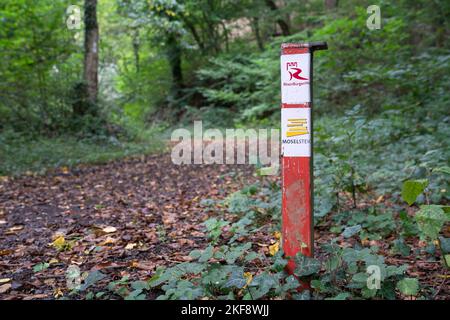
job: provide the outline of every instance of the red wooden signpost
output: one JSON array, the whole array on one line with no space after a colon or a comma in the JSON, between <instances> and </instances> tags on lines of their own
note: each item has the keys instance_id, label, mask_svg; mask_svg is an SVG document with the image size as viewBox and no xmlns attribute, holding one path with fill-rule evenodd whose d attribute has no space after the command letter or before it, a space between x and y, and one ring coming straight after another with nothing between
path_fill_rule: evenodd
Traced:
<instances>
[{"instance_id":1,"label":"red wooden signpost","mask_svg":"<svg viewBox=\"0 0 450 320\"><path fill-rule=\"evenodd\" d=\"M281 46L281 93L282 159L282 225L283 249L286 256L293 257L299 252L307 256L313 256L314 243L313 238L313 174L312 167L313 125L311 112L312 106L313 70L313 52L317 50L327 50L327 42L313 42L309 43L286 43ZM291 274L294 272L295 266L294 260L290 260L286 270Z\"/></svg>"}]
</instances>

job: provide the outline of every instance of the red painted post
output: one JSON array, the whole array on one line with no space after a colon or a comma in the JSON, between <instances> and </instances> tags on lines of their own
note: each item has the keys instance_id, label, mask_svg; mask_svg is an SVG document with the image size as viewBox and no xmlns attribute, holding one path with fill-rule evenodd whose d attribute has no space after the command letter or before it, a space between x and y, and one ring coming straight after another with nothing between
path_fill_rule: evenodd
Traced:
<instances>
[{"instance_id":1,"label":"red painted post","mask_svg":"<svg viewBox=\"0 0 450 320\"><path fill-rule=\"evenodd\" d=\"M323 41L313 43L286 43L281 45L281 97L282 171L282 225L283 249L286 256L293 257L299 252L307 256L313 256L314 245L313 238L313 166L312 147L313 143L312 101L313 67L313 51L327 49L327 44ZM295 268L294 260L290 260L287 267L287 271L292 274Z\"/></svg>"}]
</instances>

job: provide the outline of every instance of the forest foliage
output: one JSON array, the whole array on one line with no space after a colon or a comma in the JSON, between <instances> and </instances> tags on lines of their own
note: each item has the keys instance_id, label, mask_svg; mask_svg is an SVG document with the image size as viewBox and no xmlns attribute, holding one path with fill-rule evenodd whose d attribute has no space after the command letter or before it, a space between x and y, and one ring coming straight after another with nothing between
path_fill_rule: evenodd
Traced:
<instances>
[{"instance_id":1,"label":"forest foliage","mask_svg":"<svg viewBox=\"0 0 450 320\"><path fill-rule=\"evenodd\" d=\"M419 239L434 247L449 219L449 144L450 57L449 42L450 2L444 0L428 1L377 1L382 11L382 28L370 31L366 26L368 1L295 1L217 0L207 1L131 0L99 1L97 10L100 30L99 53L99 90L94 113L80 115L75 111L80 98L79 86L83 81L83 20L79 30L66 27L68 0L3 0L0 7L0 176L55 166L69 165L156 150L154 141L162 141L173 127L190 125L201 118L207 127L278 127L280 116L279 54L281 42L328 41L329 51L316 53L314 64L314 88L315 142L314 149L315 205L314 212L318 226L330 221L336 225L331 232L346 238L356 237L361 242L393 237L392 253L403 255L410 254L409 238ZM262 182L232 195L223 203L205 201L205 208L224 208L238 217L229 221L214 217L204 223L211 240L208 248L191 252L192 261L166 269L161 268L151 280L128 283L127 279L110 284L109 291L130 299L145 298L145 293L157 288L161 299L200 298L233 298L254 299L272 297L311 298L296 292L297 279L282 272L286 262L281 251L275 250L270 261L264 260L264 271L256 274L247 266L260 258L249 243L237 243L236 239L250 234L267 219L271 221L270 232L279 229L280 190L277 186ZM298 255L298 277L313 277L314 297L338 299L379 297L393 299L399 291L406 296L417 296L419 291L417 279L405 276L406 267L388 265L375 246L343 248L333 242L322 246L327 258L320 261ZM375 264L382 268L383 290L373 291L364 287L367 277L365 266ZM442 239L439 244L443 259L448 259L444 249L448 240ZM413 219L405 208L419 205ZM230 228L232 236L226 239L222 235L223 228ZM426 288L422 297L433 296L434 289ZM388 197L395 205L383 205ZM372 203L361 210L360 203ZM72 1L78 5L83 8L83 1Z\"/></svg>"},{"instance_id":2,"label":"forest foliage","mask_svg":"<svg viewBox=\"0 0 450 320\"><path fill-rule=\"evenodd\" d=\"M436 98L440 106L445 102L448 85L445 77L448 73L448 48L446 40L448 29L448 2L435 0L431 5L424 1L409 1L383 2L382 29L370 31L366 26L367 15L365 1L348 1L328 10L324 1L284 1L273 10L268 1L132 1L98 1L98 17L100 28L100 113L111 125L126 126L127 120L133 124L161 122L170 126L184 119L191 120L200 114L216 125L251 125L255 123L274 123L278 120L279 86L279 44L288 41L323 40L329 41L330 51L317 53L316 68L316 114L343 113L359 103L366 114L372 115L397 106L434 104ZM83 11L78 29L68 29L67 1L23 1L3 1L1 7L1 48L3 60L1 67L1 128L51 135L82 130L79 123L90 119L76 119L74 108L77 98L76 85L82 81L83 57ZM291 26L286 30L279 28L278 21ZM82 8L84 3L80 0L77 4Z\"/></svg>"}]
</instances>

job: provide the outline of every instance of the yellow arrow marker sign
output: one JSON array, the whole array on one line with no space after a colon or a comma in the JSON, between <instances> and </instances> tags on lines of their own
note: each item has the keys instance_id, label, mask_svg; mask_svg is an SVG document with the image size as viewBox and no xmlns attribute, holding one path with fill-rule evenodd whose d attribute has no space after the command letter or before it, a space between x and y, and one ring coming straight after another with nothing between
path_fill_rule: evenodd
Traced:
<instances>
[{"instance_id":1,"label":"yellow arrow marker sign","mask_svg":"<svg viewBox=\"0 0 450 320\"><path fill-rule=\"evenodd\" d=\"M296 136L308 134L307 121L306 119L302 118L290 118L292 119L288 119L288 123L287 125L288 129L286 133L287 137L291 137Z\"/></svg>"}]
</instances>

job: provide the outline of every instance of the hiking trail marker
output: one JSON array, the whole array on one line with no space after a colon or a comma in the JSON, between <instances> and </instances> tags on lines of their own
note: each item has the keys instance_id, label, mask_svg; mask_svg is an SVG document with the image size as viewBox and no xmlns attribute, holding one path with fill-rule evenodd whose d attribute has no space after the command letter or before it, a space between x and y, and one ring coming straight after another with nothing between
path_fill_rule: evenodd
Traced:
<instances>
[{"instance_id":1,"label":"hiking trail marker","mask_svg":"<svg viewBox=\"0 0 450 320\"><path fill-rule=\"evenodd\" d=\"M286 256L293 257L299 252L306 256L313 256L314 243L313 238L313 156L312 152L313 140L312 102L313 90L313 52L317 50L324 50L328 48L326 42L312 42L308 43L284 43L281 47L281 131L282 179L282 233L283 249ZM287 271L292 275L295 268L295 262L291 259L287 266Z\"/></svg>"}]
</instances>

